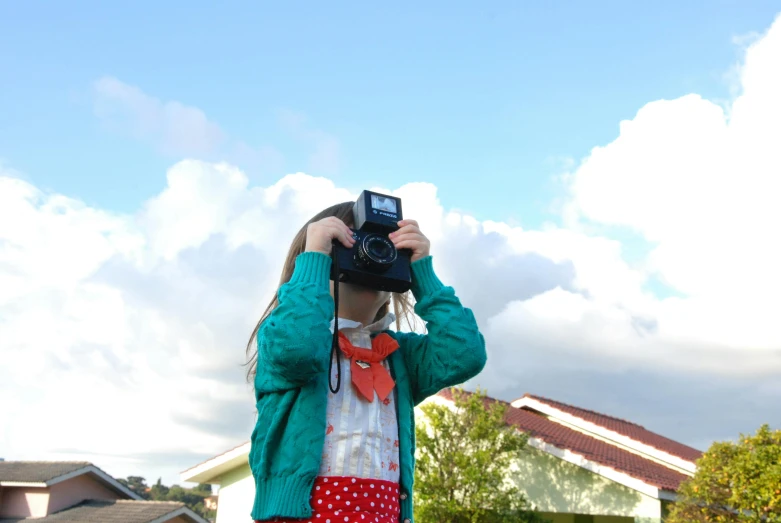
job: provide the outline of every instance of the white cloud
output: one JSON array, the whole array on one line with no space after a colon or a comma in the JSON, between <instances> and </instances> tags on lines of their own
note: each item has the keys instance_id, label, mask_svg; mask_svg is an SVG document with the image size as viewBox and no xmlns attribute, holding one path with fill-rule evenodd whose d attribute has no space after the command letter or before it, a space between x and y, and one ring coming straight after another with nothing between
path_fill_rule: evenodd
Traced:
<instances>
[{"instance_id":1,"label":"white cloud","mask_svg":"<svg viewBox=\"0 0 781 523\"><path fill-rule=\"evenodd\" d=\"M168 171L168 186L134 215L117 216L60 195L45 194L14 177L0 178L0 224L0 273L7 284L0 287L0 341L0 393L15 400L0 403L2 445L13 458L80 457L96 461L114 474L163 475L173 481L175 472L248 436L253 419L251 391L242 381L243 344L275 285L286 246L298 227L315 212L332 203L355 199L356 192L335 187L331 181L302 174L290 175L267 187L249 187L245 174L230 165L183 160ZM566 230L525 231L498 223L484 223L444 209L430 184L412 184L393 191L403 197L407 216L415 216L433 240L438 269L479 316L489 343L491 362L483 378L495 386L521 387L519 370L544 366L564 369L578 362L617 369L659 366L677 350L681 365L697 373L761 373L739 345L722 348L732 359L724 362L701 352L701 345L669 342L652 329L658 302L640 291L641 278L622 261L616 242ZM648 318L627 307L644 308ZM57 438L50 438L51 428L57 426ZM170 464L159 456L175 456Z\"/></svg>"},{"instance_id":2,"label":"white cloud","mask_svg":"<svg viewBox=\"0 0 781 523\"><path fill-rule=\"evenodd\" d=\"M715 346L741 347L751 358L761 354L773 369L778 361L781 341L774 319L781 307L781 248L776 240L781 219L781 158L778 154L781 132L781 30L781 16L763 37L752 41L739 68L741 91L725 112L720 106L696 95L646 104L631 121L622 122L619 137L604 147L596 147L569 177L572 199L566 211L571 225L587 229L594 226L629 229L643 238L653 247L644 269L685 295L685 299L668 299L655 305L660 336L673 340L697 341Z\"/></svg>"},{"instance_id":3,"label":"white cloud","mask_svg":"<svg viewBox=\"0 0 781 523\"><path fill-rule=\"evenodd\" d=\"M777 153L781 139L781 81L781 21L779 17L765 36L748 46L741 72L742 93L732 102L727 115L720 106L691 94L676 100L652 102L641 109L632 121L622 122L619 137L607 146L594 149L572 175L570 216L580 220L630 228L655 245L649 267L660 274L669 284L686 294L733 302L747 300L773 304L781 292L781 274L772 268L781 265L781 248L772 240L781 221L781 207L777 204L781 191L781 157Z\"/></svg>"},{"instance_id":4,"label":"white cloud","mask_svg":"<svg viewBox=\"0 0 781 523\"><path fill-rule=\"evenodd\" d=\"M148 472L164 466L149 456L182 456L178 468L247 437L253 420L251 389L243 382L244 344L278 277L285 247L298 227L322 206L357 197L326 179L293 174L270 186L249 188L245 174L233 166L184 160L169 169L167 188L132 215L115 215L58 194L46 194L11 173L0 172L0 374L1 445L5 458L54 459L82 456L123 474ZM163 471L171 479L177 468Z\"/></svg>"}]
</instances>

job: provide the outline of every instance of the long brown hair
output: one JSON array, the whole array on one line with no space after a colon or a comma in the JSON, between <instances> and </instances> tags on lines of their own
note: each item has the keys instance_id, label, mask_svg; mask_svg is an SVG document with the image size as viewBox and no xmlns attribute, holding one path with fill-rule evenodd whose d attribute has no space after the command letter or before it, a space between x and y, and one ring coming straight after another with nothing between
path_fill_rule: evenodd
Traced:
<instances>
[{"instance_id":1,"label":"long brown hair","mask_svg":"<svg viewBox=\"0 0 781 523\"><path fill-rule=\"evenodd\" d=\"M248 368L247 373L247 381L253 380L256 373L257 351L256 337L262 324L278 305L278 290L291 279L294 270L296 257L305 251L307 229L309 224L333 216L339 218L349 227L354 227L353 212L354 202L345 202L330 207L322 211L310 219L296 234L290 246L281 274L277 290L256 325L247 343L246 352L248 359L246 364ZM397 329L400 328L402 318L413 329L415 325L415 316L409 293L394 293L392 301L396 318ZM388 305L384 304L378 311L375 321L380 319L388 313Z\"/></svg>"}]
</instances>

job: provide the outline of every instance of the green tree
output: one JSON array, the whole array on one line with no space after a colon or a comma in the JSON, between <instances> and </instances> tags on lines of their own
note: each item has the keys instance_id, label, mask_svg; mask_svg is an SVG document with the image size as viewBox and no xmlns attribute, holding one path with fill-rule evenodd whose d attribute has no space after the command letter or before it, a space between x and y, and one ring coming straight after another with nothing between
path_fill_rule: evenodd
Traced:
<instances>
[{"instance_id":1,"label":"green tree","mask_svg":"<svg viewBox=\"0 0 781 523\"><path fill-rule=\"evenodd\" d=\"M212 490L212 486L209 484L198 484L193 490L203 494L207 497L212 495L213 491Z\"/></svg>"},{"instance_id":2,"label":"green tree","mask_svg":"<svg viewBox=\"0 0 781 523\"><path fill-rule=\"evenodd\" d=\"M540 516L533 512L524 495L507 480L511 465L525 447L528 438L505 422L506 405L496 401L490 402L482 391L470 395L460 390L454 390L454 409L431 402L421 407L425 417L418 425L416 432L418 454L415 482L415 519L421 523L465 523L542 522Z\"/></svg>"},{"instance_id":3,"label":"green tree","mask_svg":"<svg viewBox=\"0 0 781 523\"><path fill-rule=\"evenodd\" d=\"M673 504L667 523L781 523L781 430L772 431L768 425L764 425L752 436L741 435L738 442L715 442L697 462L697 469L694 476L681 484L679 491L679 501Z\"/></svg>"},{"instance_id":4,"label":"green tree","mask_svg":"<svg viewBox=\"0 0 781 523\"><path fill-rule=\"evenodd\" d=\"M205 484L200 484L193 489L189 489L176 485L169 487L163 484L160 477L152 487L148 487L144 478L137 476L131 476L126 479L118 479L118 481L138 494L143 498L154 501L175 501L182 502L192 510L207 519L214 519L215 515L215 511L211 510L206 510L204 500L203 499L212 495L212 489L211 485Z\"/></svg>"},{"instance_id":5,"label":"green tree","mask_svg":"<svg viewBox=\"0 0 781 523\"><path fill-rule=\"evenodd\" d=\"M144 499L150 499L150 495L148 491L147 492L148 487L145 478L138 476L130 476L126 479L118 479L119 482L140 496Z\"/></svg>"},{"instance_id":6,"label":"green tree","mask_svg":"<svg viewBox=\"0 0 781 523\"><path fill-rule=\"evenodd\" d=\"M151 487L150 492L150 498L153 500L165 500L167 495L168 495L169 489L168 487L162 484L161 478L158 478L157 483Z\"/></svg>"},{"instance_id":7,"label":"green tree","mask_svg":"<svg viewBox=\"0 0 781 523\"><path fill-rule=\"evenodd\" d=\"M186 489L178 485L171 486L165 500L172 501L177 501L182 502L194 509L200 503L202 505L205 495L191 489Z\"/></svg>"},{"instance_id":8,"label":"green tree","mask_svg":"<svg viewBox=\"0 0 781 523\"><path fill-rule=\"evenodd\" d=\"M167 489L167 494L160 500L182 502L195 512L208 519L215 517L214 511L208 511L205 507L204 498L210 496L212 492L207 492L202 484L193 489L184 488L178 485L173 485Z\"/></svg>"}]
</instances>

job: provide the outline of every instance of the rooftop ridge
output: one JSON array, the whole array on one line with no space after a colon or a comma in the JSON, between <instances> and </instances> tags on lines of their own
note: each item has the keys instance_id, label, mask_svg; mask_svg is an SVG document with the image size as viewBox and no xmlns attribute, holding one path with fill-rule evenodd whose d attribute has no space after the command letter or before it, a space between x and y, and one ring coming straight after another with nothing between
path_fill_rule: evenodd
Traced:
<instances>
[{"instance_id":1,"label":"rooftop ridge","mask_svg":"<svg viewBox=\"0 0 781 523\"><path fill-rule=\"evenodd\" d=\"M641 444L688 462L693 463L702 456L702 451L653 431L637 423L599 412L569 404L531 393L527 393L512 402L507 402L486 396L485 401L490 402L496 401L503 405L509 405L509 411L518 410L545 419L558 417L554 413L550 412L548 408L560 411L573 418L582 420L586 423L617 434ZM452 400L455 389L445 389L438 394L442 398ZM524 400L540 403L537 407L530 405L523 405ZM516 408L513 404L521 404ZM467 394L473 394L467 391L463 392Z\"/></svg>"},{"instance_id":2,"label":"rooftop ridge","mask_svg":"<svg viewBox=\"0 0 781 523\"><path fill-rule=\"evenodd\" d=\"M550 404L553 406L559 405L585 412L623 423L625 423L645 430L649 430L642 425L628 420L593 410L566 403L542 396L529 393L525 393L521 398L529 398Z\"/></svg>"},{"instance_id":3,"label":"rooftop ridge","mask_svg":"<svg viewBox=\"0 0 781 523\"><path fill-rule=\"evenodd\" d=\"M485 395L484 400L489 401L496 402L507 406L511 408L516 408L512 406L511 402L495 398ZM453 396L453 391L458 389L455 387L450 387L440 391L440 395L443 393L447 395ZM464 389L462 389L458 392L470 396L475 393Z\"/></svg>"}]
</instances>

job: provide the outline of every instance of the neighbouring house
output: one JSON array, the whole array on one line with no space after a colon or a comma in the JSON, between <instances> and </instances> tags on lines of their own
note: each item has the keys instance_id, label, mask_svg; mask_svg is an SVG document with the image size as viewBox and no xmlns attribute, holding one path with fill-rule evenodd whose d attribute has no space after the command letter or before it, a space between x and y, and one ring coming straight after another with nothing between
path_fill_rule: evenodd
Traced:
<instances>
[{"instance_id":1,"label":"neighbouring house","mask_svg":"<svg viewBox=\"0 0 781 523\"><path fill-rule=\"evenodd\" d=\"M60 462L0 461L0 523L10 523L30 520L43 523L56 522L84 522L91 521L105 523L209 523L182 503L146 501L134 492L96 466L88 462Z\"/></svg>"},{"instance_id":2,"label":"neighbouring house","mask_svg":"<svg viewBox=\"0 0 781 523\"><path fill-rule=\"evenodd\" d=\"M696 461L702 454L697 450L652 432L637 424L607 415L528 394L508 404L507 422L529 436L528 450L518 457L511 478L540 512L554 523L659 523L665 518L668 504L676 499L676 492L681 482L694 474ZM248 463L250 446L248 442L182 472L182 481L220 485L216 523L252 522L249 515L254 497L254 483ZM452 390L445 390L426 401L452 405Z\"/></svg>"},{"instance_id":3,"label":"neighbouring house","mask_svg":"<svg viewBox=\"0 0 781 523\"><path fill-rule=\"evenodd\" d=\"M670 501L676 501L679 484L694 474L700 451L650 431L638 424L538 396L528 394L508 404L506 422L529 435L528 450L516 462L513 479L538 511L554 523L656 523L665 519ZM447 404L453 401L452 391L445 390L429 400Z\"/></svg>"},{"instance_id":4,"label":"neighbouring house","mask_svg":"<svg viewBox=\"0 0 781 523\"><path fill-rule=\"evenodd\" d=\"M255 485L248 462L251 443L247 442L210 459L185 471L181 475L182 481L209 484L219 486L216 519L216 523L252 523L250 515L255 494Z\"/></svg>"},{"instance_id":5,"label":"neighbouring house","mask_svg":"<svg viewBox=\"0 0 781 523\"><path fill-rule=\"evenodd\" d=\"M216 511L218 506L218 497L217 495L213 495L208 497L204 498L204 505L206 509L212 511Z\"/></svg>"}]
</instances>

